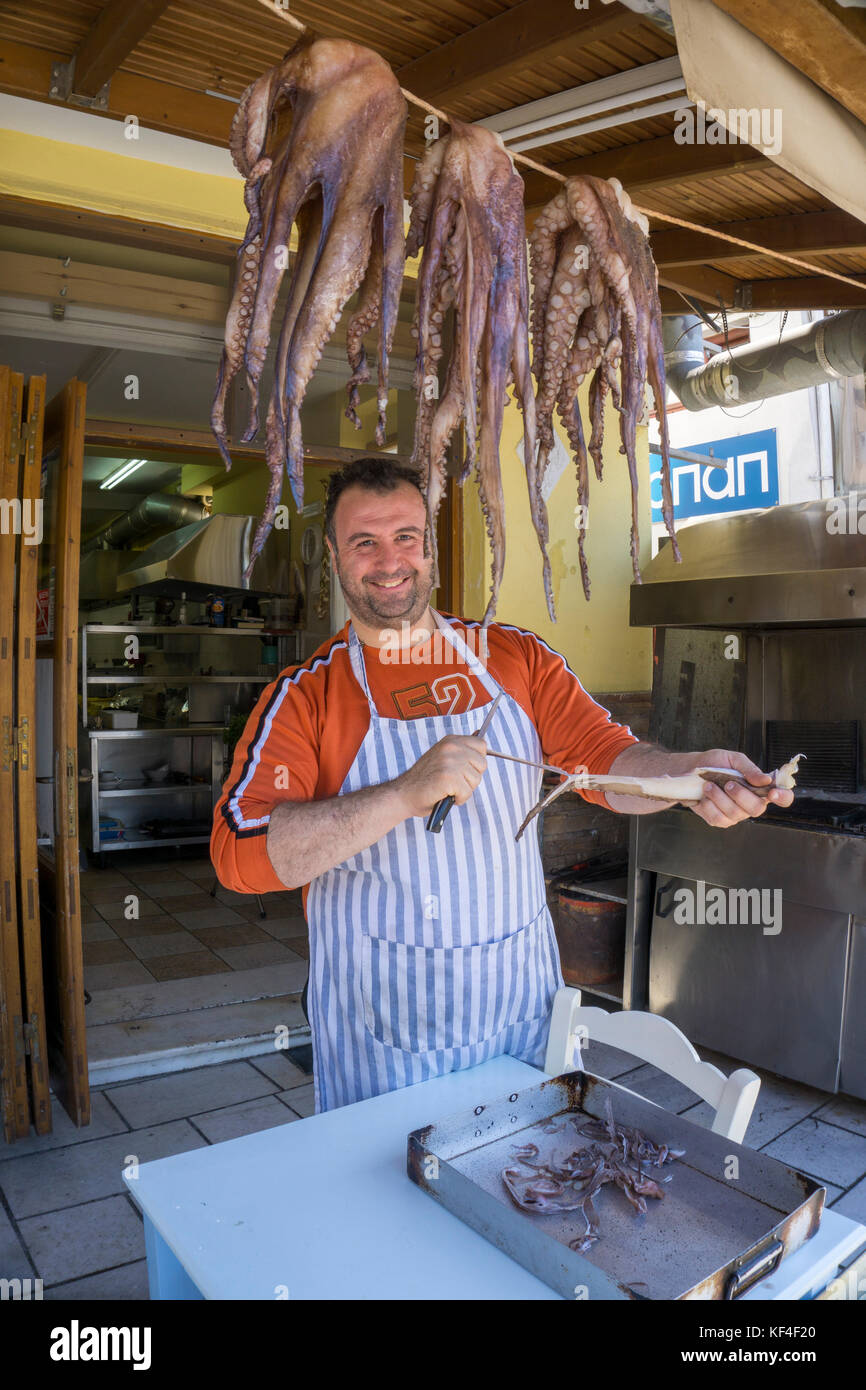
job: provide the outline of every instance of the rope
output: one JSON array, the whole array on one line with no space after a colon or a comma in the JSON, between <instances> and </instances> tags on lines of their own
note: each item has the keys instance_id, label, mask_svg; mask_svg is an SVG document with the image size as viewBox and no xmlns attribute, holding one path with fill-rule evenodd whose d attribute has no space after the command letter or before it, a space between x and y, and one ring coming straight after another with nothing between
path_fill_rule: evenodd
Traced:
<instances>
[{"instance_id":1,"label":"rope","mask_svg":"<svg viewBox=\"0 0 866 1390\"><path fill-rule=\"evenodd\" d=\"M632 206L639 212L648 217L733 244L764 257L780 260L821 277L831 278L859 289L866 289L866 282L782 252L772 250L747 240L723 232L717 228L709 227L644 207L632 200ZM567 176L520 153L507 151L512 159L561 184L567 184ZM257 0L260 4L300 32L306 32L307 26L275 0ZM401 86L401 91L408 102L450 124L452 118L445 112Z\"/></svg>"}]
</instances>

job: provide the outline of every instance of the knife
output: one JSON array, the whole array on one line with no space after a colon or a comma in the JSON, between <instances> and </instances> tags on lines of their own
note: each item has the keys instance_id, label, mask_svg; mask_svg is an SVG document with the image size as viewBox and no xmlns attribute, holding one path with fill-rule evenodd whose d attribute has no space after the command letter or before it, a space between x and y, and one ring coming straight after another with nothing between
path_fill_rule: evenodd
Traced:
<instances>
[{"instance_id":1,"label":"knife","mask_svg":"<svg viewBox=\"0 0 866 1390\"><path fill-rule=\"evenodd\" d=\"M431 812L425 828L432 833L439 833L446 818L455 802L455 796L449 795L437 802ZM476 736L483 738L489 727L504 692L501 688L491 705L491 706Z\"/></svg>"}]
</instances>

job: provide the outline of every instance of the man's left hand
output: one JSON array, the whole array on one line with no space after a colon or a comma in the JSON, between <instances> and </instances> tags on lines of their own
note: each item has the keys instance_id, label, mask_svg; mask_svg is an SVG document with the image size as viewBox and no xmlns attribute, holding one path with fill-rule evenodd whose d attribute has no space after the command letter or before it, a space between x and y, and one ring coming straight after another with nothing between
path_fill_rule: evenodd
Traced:
<instances>
[{"instance_id":1,"label":"man's left hand","mask_svg":"<svg viewBox=\"0 0 866 1390\"><path fill-rule=\"evenodd\" d=\"M758 795L742 782L733 780L720 786L708 781L701 801L690 808L710 825L719 828L728 828L744 820L762 815L770 803L785 807L793 803L793 791L775 788L768 796ZM772 774L763 772L743 754L735 751L716 749L701 755L700 762L695 765L732 769L741 772L752 786L765 787L772 782Z\"/></svg>"}]
</instances>

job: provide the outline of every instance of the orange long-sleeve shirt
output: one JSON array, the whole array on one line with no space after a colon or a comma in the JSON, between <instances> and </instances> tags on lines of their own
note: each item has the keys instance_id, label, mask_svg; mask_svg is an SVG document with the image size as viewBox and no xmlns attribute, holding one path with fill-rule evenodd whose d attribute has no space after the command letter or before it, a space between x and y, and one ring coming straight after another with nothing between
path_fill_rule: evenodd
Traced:
<instances>
[{"instance_id":1,"label":"orange long-sleeve shirt","mask_svg":"<svg viewBox=\"0 0 866 1390\"><path fill-rule=\"evenodd\" d=\"M225 887L238 892L263 893L285 889L272 866L265 844L270 814L279 801L323 799L337 795L369 727L369 705L350 667L347 625L301 665L288 668L263 691L236 746L231 771L214 812L211 855L218 878ZM592 700L562 657L534 634L507 624L491 623L487 631L486 669L522 707L538 730L545 760L569 771L580 765L603 775L624 748L638 741L627 727L611 722L609 713ZM413 651L410 663L401 662L390 649L364 648L365 667L373 699L380 716L400 719L461 713L491 700L488 691L440 635L436 635ZM442 614L474 651L480 655L480 624ZM606 805L603 793L581 792L587 800Z\"/></svg>"}]
</instances>

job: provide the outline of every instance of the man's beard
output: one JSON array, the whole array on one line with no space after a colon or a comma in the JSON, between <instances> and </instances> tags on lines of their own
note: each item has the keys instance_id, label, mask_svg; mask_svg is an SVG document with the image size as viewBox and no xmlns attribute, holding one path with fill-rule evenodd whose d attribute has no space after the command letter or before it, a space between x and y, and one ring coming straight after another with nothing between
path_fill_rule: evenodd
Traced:
<instances>
[{"instance_id":1,"label":"man's beard","mask_svg":"<svg viewBox=\"0 0 866 1390\"><path fill-rule=\"evenodd\" d=\"M351 614L367 625L391 628L397 623L415 623L420 619L428 607L433 588L433 568L431 559L426 573L407 566L405 573L412 576L412 582L400 596L389 599L387 590L376 589L365 579L356 584L347 581L340 568L338 559L335 555L335 566L344 597ZM393 579L399 576L374 576L380 579Z\"/></svg>"}]
</instances>

